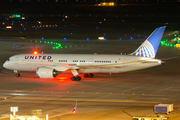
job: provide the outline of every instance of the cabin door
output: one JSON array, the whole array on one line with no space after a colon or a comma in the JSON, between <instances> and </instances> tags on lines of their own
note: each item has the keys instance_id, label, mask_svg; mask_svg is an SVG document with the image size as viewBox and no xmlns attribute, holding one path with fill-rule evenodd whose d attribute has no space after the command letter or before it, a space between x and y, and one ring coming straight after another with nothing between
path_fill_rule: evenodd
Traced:
<instances>
[{"instance_id":1,"label":"cabin door","mask_svg":"<svg viewBox=\"0 0 180 120\"><path fill-rule=\"evenodd\" d=\"M89 65L93 65L93 58L89 58Z\"/></svg>"}]
</instances>

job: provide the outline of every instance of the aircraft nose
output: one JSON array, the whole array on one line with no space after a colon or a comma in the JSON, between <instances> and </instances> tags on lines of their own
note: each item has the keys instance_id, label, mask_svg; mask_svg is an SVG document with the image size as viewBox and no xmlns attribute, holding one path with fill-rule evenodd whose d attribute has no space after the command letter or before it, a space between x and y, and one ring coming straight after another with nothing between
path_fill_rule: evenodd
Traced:
<instances>
[{"instance_id":1,"label":"aircraft nose","mask_svg":"<svg viewBox=\"0 0 180 120\"><path fill-rule=\"evenodd\" d=\"M6 69L7 63L6 61L3 65L4 69L5 67Z\"/></svg>"}]
</instances>

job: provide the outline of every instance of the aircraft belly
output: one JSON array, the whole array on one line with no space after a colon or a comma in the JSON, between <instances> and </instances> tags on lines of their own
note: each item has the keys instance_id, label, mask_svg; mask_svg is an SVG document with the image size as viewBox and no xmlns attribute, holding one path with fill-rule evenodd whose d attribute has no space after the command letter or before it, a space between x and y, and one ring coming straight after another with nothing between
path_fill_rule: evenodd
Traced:
<instances>
[{"instance_id":1,"label":"aircraft belly","mask_svg":"<svg viewBox=\"0 0 180 120\"><path fill-rule=\"evenodd\" d=\"M144 69L157 66L161 64L157 63L139 63L137 64L131 65L123 68L122 71L122 72L126 72L138 70Z\"/></svg>"},{"instance_id":2,"label":"aircraft belly","mask_svg":"<svg viewBox=\"0 0 180 120\"><path fill-rule=\"evenodd\" d=\"M105 68L101 68L87 69L80 69L79 72L82 73L120 73L122 69L121 68L121 67L116 68L112 67L114 68L107 67L103 67Z\"/></svg>"},{"instance_id":3,"label":"aircraft belly","mask_svg":"<svg viewBox=\"0 0 180 120\"><path fill-rule=\"evenodd\" d=\"M115 67L111 67L113 68L109 67L100 68L88 69L80 69L79 72L82 73L119 73L133 71L137 70L144 69L160 65L160 63L137 63L139 64L126 65L118 67L119 66Z\"/></svg>"}]
</instances>

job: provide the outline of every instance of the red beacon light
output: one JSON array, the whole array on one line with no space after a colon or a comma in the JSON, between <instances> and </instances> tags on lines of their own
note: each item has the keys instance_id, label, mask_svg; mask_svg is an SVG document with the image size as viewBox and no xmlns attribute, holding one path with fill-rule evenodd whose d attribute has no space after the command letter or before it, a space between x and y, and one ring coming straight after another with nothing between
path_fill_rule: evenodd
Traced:
<instances>
[{"instance_id":1,"label":"red beacon light","mask_svg":"<svg viewBox=\"0 0 180 120\"><path fill-rule=\"evenodd\" d=\"M34 51L33 54L36 55L39 53L36 51Z\"/></svg>"}]
</instances>

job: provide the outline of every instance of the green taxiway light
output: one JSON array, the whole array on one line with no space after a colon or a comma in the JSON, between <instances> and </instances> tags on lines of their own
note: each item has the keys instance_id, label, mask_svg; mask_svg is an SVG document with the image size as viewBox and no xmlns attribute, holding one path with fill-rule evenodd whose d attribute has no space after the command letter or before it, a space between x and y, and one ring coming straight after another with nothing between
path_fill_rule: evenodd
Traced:
<instances>
[{"instance_id":1,"label":"green taxiway light","mask_svg":"<svg viewBox=\"0 0 180 120\"><path fill-rule=\"evenodd\" d=\"M46 41L43 42L46 43Z\"/></svg>"},{"instance_id":2,"label":"green taxiway light","mask_svg":"<svg viewBox=\"0 0 180 120\"><path fill-rule=\"evenodd\" d=\"M42 43L42 41L39 42Z\"/></svg>"},{"instance_id":3,"label":"green taxiway light","mask_svg":"<svg viewBox=\"0 0 180 120\"><path fill-rule=\"evenodd\" d=\"M21 17L21 16L17 14L15 14L11 15L15 18L17 18Z\"/></svg>"},{"instance_id":4,"label":"green taxiway light","mask_svg":"<svg viewBox=\"0 0 180 120\"><path fill-rule=\"evenodd\" d=\"M49 44L51 42L48 41L47 43Z\"/></svg>"}]
</instances>

